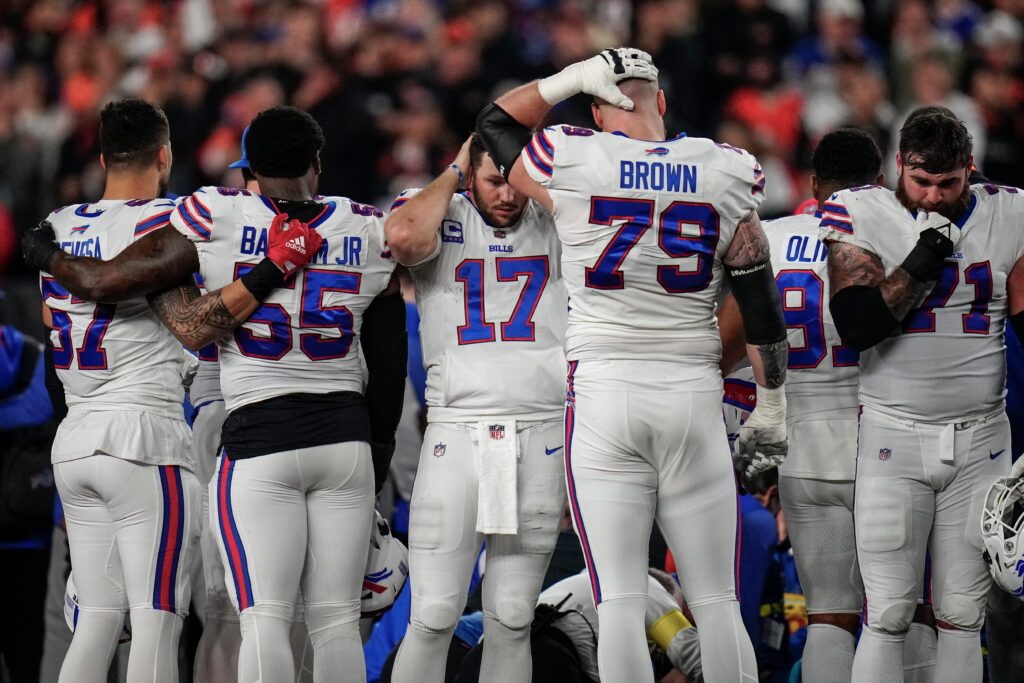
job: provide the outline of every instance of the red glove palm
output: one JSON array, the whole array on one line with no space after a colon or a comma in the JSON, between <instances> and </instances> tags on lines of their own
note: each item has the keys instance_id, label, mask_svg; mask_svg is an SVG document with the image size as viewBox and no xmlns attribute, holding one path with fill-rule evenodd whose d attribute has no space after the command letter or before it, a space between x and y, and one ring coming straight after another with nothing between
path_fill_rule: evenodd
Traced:
<instances>
[{"instance_id":1,"label":"red glove palm","mask_svg":"<svg viewBox=\"0 0 1024 683\"><path fill-rule=\"evenodd\" d=\"M300 268L304 267L317 253L323 241L323 237L307 225L296 219L288 219L287 214L278 214L273 220L268 233L267 257L277 265L287 278Z\"/></svg>"}]
</instances>

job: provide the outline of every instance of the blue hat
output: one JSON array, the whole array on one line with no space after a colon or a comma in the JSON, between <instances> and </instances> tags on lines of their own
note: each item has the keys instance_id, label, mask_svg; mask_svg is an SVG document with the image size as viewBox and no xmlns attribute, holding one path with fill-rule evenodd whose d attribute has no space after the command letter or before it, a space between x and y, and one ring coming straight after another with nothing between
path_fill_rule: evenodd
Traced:
<instances>
[{"instance_id":1,"label":"blue hat","mask_svg":"<svg viewBox=\"0 0 1024 683\"><path fill-rule=\"evenodd\" d=\"M249 130L249 126L247 126L243 132L241 140L241 146L242 154L241 159L232 163L227 167L230 169L242 168L247 169L251 167L250 166L246 151L246 140Z\"/></svg>"}]
</instances>

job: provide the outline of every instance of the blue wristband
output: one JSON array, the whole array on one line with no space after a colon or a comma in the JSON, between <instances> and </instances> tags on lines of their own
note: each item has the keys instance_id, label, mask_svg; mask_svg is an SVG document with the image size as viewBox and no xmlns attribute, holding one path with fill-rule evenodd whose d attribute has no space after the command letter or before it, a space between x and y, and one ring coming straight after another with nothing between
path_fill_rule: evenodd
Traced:
<instances>
[{"instance_id":1,"label":"blue wristband","mask_svg":"<svg viewBox=\"0 0 1024 683\"><path fill-rule=\"evenodd\" d=\"M453 162L446 168L451 168L457 173L458 177L458 189L463 189L465 184L465 178L463 173L461 169L457 163Z\"/></svg>"}]
</instances>

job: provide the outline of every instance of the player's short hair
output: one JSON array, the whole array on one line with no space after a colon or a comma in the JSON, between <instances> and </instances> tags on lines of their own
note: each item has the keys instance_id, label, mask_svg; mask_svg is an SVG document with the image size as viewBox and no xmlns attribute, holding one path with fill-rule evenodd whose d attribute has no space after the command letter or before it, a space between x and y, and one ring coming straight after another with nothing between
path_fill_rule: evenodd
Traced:
<instances>
[{"instance_id":1,"label":"player's short hair","mask_svg":"<svg viewBox=\"0 0 1024 683\"><path fill-rule=\"evenodd\" d=\"M306 112L290 106L279 106L260 112L251 122L246 140L246 151L251 170L257 175L270 178L297 178L306 174L316 161L324 145L325 139L321 128L314 118Z\"/></svg>"},{"instance_id":2,"label":"player's short hair","mask_svg":"<svg viewBox=\"0 0 1024 683\"><path fill-rule=\"evenodd\" d=\"M814 150L812 161L813 171L819 182L840 189L875 184L881 171L882 157L880 149L874 139L862 130L854 128L841 128L825 135Z\"/></svg>"},{"instance_id":3,"label":"player's short hair","mask_svg":"<svg viewBox=\"0 0 1024 683\"><path fill-rule=\"evenodd\" d=\"M944 173L968 166L973 150L973 141L971 135L962 121L949 109L939 106L929 106L917 109L908 117L900 132L899 143L899 150L904 166L911 168L920 168L929 173Z\"/></svg>"},{"instance_id":4,"label":"player's short hair","mask_svg":"<svg viewBox=\"0 0 1024 683\"><path fill-rule=\"evenodd\" d=\"M470 162L473 168L475 169L479 167L483 156L487 151L483 144L482 140L478 134L475 132L471 135L470 150Z\"/></svg>"},{"instance_id":5,"label":"player's short hair","mask_svg":"<svg viewBox=\"0 0 1024 683\"><path fill-rule=\"evenodd\" d=\"M147 101L133 98L112 102L106 105L100 113L100 150L107 168L128 167L146 167L152 164L160 147L169 143L169 125L165 114L159 107Z\"/></svg>"}]
</instances>

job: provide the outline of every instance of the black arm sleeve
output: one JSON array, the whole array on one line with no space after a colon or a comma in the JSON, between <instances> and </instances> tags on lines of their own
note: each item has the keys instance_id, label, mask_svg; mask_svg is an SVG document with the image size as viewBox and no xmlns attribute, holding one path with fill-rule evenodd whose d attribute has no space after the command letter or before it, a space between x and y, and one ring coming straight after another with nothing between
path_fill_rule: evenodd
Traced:
<instances>
[{"instance_id":1,"label":"black arm sleeve","mask_svg":"<svg viewBox=\"0 0 1024 683\"><path fill-rule=\"evenodd\" d=\"M858 351L864 351L872 347L889 336L900 323L892 314L882 295L879 287L871 287L860 285L851 285L832 295L829 305L830 311L839 334L844 343Z\"/></svg>"},{"instance_id":2,"label":"black arm sleeve","mask_svg":"<svg viewBox=\"0 0 1024 683\"><path fill-rule=\"evenodd\" d=\"M757 345L776 343L786 339L786 329L780 296L774 280L774 275L769 260L749 267L732 269L726 266L726 273L733 293L739 307L747 343Z\"/></svg>"},{"instance_id":3,"label":"black arm sleeve","mask_svg":"<svg viewBox=\"0 0 1024 683\"><path fill-rule=\"evenodd\" d=\"M361 335L362 349L367 366L369 377L365 393L365 399L369 414L376 491L380 492L386 478L394 448L395 433L402 414L408 358L405 303L401 295L396 293L376 297L364 314Z\"/></svg>"},{"instance_id":4,"label":"black arm sleeve","mask_svg":"<svg viewBox=\"0 0 1024 683\"><path fill-rule=\"evenodd\" d=\"M500 172L507 180L514 164L524 148L530 141L532 134L529 128L521 124L495 103L491 103L484 108L477 117L476 130L485 148L495 162Z\"/></svg>"}]
</instances>

